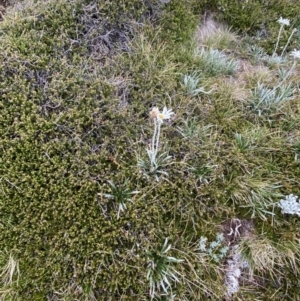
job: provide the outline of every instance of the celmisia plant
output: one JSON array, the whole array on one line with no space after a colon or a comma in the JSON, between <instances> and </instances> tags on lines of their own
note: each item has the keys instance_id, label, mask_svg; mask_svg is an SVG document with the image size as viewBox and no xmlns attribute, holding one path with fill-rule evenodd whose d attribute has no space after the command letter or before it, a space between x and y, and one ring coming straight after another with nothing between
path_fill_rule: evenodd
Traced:
<instances>
[{"instance_id":1,"label":"celmisia plant","mask_svg":"<svg viewBox=\"0 0 300 301\"><path fill-rule=\"evenodd\" d=\"M168 243L168 238L166 238L164 243L160 251L156 252L147 252L148 257L147 276L147 280L149 281L150 291L150 295L151 299L158 297L165 297L174 296L172 293L172 283L180 282L179 276L183 276L175 269L175 264L184 262L183 259L176 258L172 256L168 256L167 254L173 246Z\"/></svg>"},{"instance_id":2,"label":"celmisia plant","mask_svg":"<svg viewBox=\"0 0 300 301\"><path fill-rule=\"evenodd\" d=\"M188 75L184 75L183 80L184 86L185 86L187 91L191 96L195 96L201 93L204 94L209 94L212 92L212 88L210 91L205 91L205 87L203 87L197 88L200 80L200 76L195 72L191 73L193 74Z\"/></svg>"},{"instance_id":3,"label":"celmisia plant","mask_svg":"<svg viewBox=\"0 0 300 301\"><path fill-rule=\"evenodd\" d=\"M150 117L153 118L154 124L154 131L150 148L148 149L147 150L148 155L152 165L155 169L157 167L156 160L157 155L159 146L159 141L161 129L161 125L162 125L164 120L169 119L170 119L173 114L174 114L171 109L169 110L165 107L164 107L162 112L160 112L158 108L154 107L151 111L150 113Z\"/></svg>"},{"instance_id":4,"label":"celmisia plant","mask_svg":"<svg viewBox=\"0 0 300 301\"><path fill-rule=\"evenodd\" d=\"M114 201L118 208L117 217L118 220L120 216L120 213L125 211L127 208L126 202L131 202L132 204L131 196L136 194L140 192L138 191L130 191L128 187L128 180L126 179L124 183L120 185L115 185L112 181L108 181L108 182L110 186L111 194L105 193L104 196L105 197Z\"/></svg>"},{"instance_id":5,"label":"celmisia plant","mask_svg":"<svg viewBox=\"0 0 300 301\"><path fill-rule=\"evenodd\" d=\"M163 108L162 112L155 106L150 112L150 118L153 119L154 125L154 130L153 134L149 148L146 148L147 154L149 158L150 165L142 159L138 159L138 166L144 170L150 173L162 173L167 175L167 173L158 169L163 166L164 166L171 157L166 154L168 153L163 153L158 156L159 148L159 144L161 131L161 127L165 120L170 119L174 113L171 109L167 109L167 107ZM157 174L156 177L157 180Z\"/></svg>"},{"instance_id":6,"label":"celmisia plant","mask_svg":"<svg viewBox=\"0 0 300 301\"><path fill-rule=\"evenodd\" d=\"M295 50L290 53L294 60L293 64L289 70L284 72L284 77L276 86L271 89L259 83L257 87L251 93L251 99L252 97L251 103L254 109L254 110L258 112L260 117L263 111L267 111L273 107L278 107L282 102L293 98L296 90L295 88L292 88L292 84L290 83L287 85L283 85L284 83L289 77L293 71L297 64L297 62L300 58L300 50ZM279 72L282 74L282 71Z\"/></svg>"}]
</instances>

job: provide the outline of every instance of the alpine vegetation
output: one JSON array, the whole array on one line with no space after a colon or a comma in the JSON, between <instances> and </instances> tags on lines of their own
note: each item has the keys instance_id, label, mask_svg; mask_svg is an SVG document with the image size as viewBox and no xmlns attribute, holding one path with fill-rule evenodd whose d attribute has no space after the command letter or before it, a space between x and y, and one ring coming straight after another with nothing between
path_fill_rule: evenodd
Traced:
<instances>
[{"instance_id":1,"label":"alpine vegetation","mask_svg":"<svg viewBox=\"0 0 300 301\"><path fill-rule=\"evenodd\" d=\"M208 254L211 258L211 259L217 263L221 261L227 254L229 247L224 245L224 237L223 233L218 233L215 240L211 242L207 245L207 238L202 236L200 237L199 244L197 250L201 251Z\"/></svg>"},{"instance_id":2,"label":"alpine vegetation","mask_svg":"<svg viewBox=\"0 0 300 301\"><path fill-rule=\"evenodd\" d=\"M201 67L202 67L204 72L211 76L224 75L232 75L237 71L238 67L238 63L236 60L232 59L228 59L228 58L224 53L224 52L214 49L209 49L207 50L203 48L200 50L196 50L195 55L199 60L199 63Z\"/></svg>"},{"instance_id":3,"label":"alpine vegetation","mask_svg":"<svg viewBox=\"0 0 300 301\"><path fill-rule=\"evenodd\" d=\"M297 31L297 30L298 29L294 28L291 33L289 37L287 42L282 51L281 56L283 56L286 50L288 45L289 45L290 42L292 37L293 37L294 33L298 32Z\"/></svg>"},{"instance_id":4,"label":"alpine vegetation","mask_svg":"<svg viewBox=\"0 0 300 301\"><path fill-rule=\"evenodd\" d=\"M227 298L231 298L232 296L233 295L239 291L240 284L239 284L242 271L249 266L248 262L242 258L241 253L238 247L238 245L235 245L232 249L233 254L232 255L231 259L227 259L227 266L226 270L225 285L227 290L226 295Z\"/></svg>"},{"instance_id":5,"label":"alpine vegetation","mask_svg":"<svg viewBox=\"0 0 300 301\"><path fill-rule=\"evenodd\" d=\"M297 60L300 59L300 50L293 49L295 50L290 53L291 58L293 56L293 64L288 71L284 71L280 68L279 75L282 79L275 87L271 88L268 87L263 84L259 83L255 89L251 91L251 97L250 102L253 109L261 116L262 112L271 110L273 108L278 108L281 103L288 100L293 99L297 88L292 88L292 83L284 84L291 75L297 64Z\"/></svg>"},{"instance_id":6,"label":"alpine vegetation","mask_svg":"<svg viewBox=\"0 0 300 301\"><path fill-rule=\"evenodd\" d=\"M290 26L290 21L289 19L285 19L281 17L276 21L280 24L280 27L278 35L277 40L274 51L272 57L273 57L277 56L276 51L277 51L281 36L284 26ZM281 53L280 57L284 57L283 56L293 36L297 31L297 30L298 29L294 28L289 36L289 37Z\"/></svg>"},{"instance_id":7,"label":"alpine vegetation","mask_svg":"<svg viewBox=\"0 0 300 301\"><path fill-rule=\"evenodd\" d=\"M262 60L266 55L265 50L261 47L259 47L255 45L250 45L247 47L248 52L253 56L253 63L255 63L255 64Z\"/></svg>"},{"instance_id":8,"label":"alpine vegetation","mask_svg":"<svg viewBox=\"0 0 300 301\"><path fill-rule=\"evenodd\" d=\"M299 84L300 74L300 37L297 31L291 35L294 26L283 19L281 24L276 23L281 13L296 20L299 8L293 0L243 1L243 11L239 1L158 0L154 1L126 0L71 1L67 0L9 0L1 2L17 4L8 8L0 22L0 112L0 301L40 300L55 301L81 301L176 301L261 300L299 300L300 247L299 240L299 210L300 104ZM208 7L214 14L224 25L210 22ZM283 25L276 53L272 58L279 28Z\"/></svg>"},{"instance_id":9,"label":"alpine vegetation","mask_svg":"<svg viewBox=\"0 0 300 301\"><path fill-rule=\"evenodd\" d=\"M151 142L150 147L146 149L148 157L148 161L138 158L138 166L143 170L146 175L150 174L154 174L157 181L159 176L156 174L161 174L168 175L168 173L160 169L165 166L166 166L171 158L166 151L158 155L159 150L159 146L161 130L161 127L164 121L170 119L174 113L171 109L167 109L167 107L163 108L161 113L158 108L154 107L150 112L150 117L153 121L154 125L154 130Z\"/></svg>"},{"instance_id":10,"label":"alpine vegetation","mask_svg":"<svg viewBox=\"0 0 300 301\"><path fill-rule=\"evenodd\" d=\"M13 282L14 281L18 282L20 273L19 266L19 261L15 259L13 255L11 254L9 254L6 264L0 268L0 283L4 283L4 287L9 287ZM3 252L0 253L1 261L2 262L3 256L4 258L6 254ZM2 300L1 297L0 300Z\"/></svg>"},{"instance_id":11,"label":"alpine vegetation","mask_svg":"<svg viewBox=\"0 0 300 301\"><path fill-rule=\"evenodd\" d=\"M300 203L298 200L298 196L293 196L295 195L291 194L287 196L286 197L285 199L281 199L278 205L282 210L282 213L285 214L295 214L299 216L300 218Z\"/></svg>"},{"instance_id":12,"label":"alpine vegetation","mask_svg":"<svg viewBox=\"0 0 300 301\"><path fill-rule=\"evenodd\" d=\"M155 297L164 296L168 296L172 295L172 282L179 282L178 276L180 276L179 271L178 273L173 265L177 263L181 263L185 260L166 255L172 247L172 245L168 243L168 238L166 238L164 244L159 252L148 252L148 257L147 278L149 282L151 300Z\"/></svg>"},{"instance_id":13,"label":"alpine vegetation","mask_svg":"<svg viewBox=\"0 0 300 301\"><path fill-rule=\"evenodd\" d=\"M271 88L265 86L264 84L258 83L257 87L251 92L250 105L254 111L258 113L259 116L261 116L263 112L267 112L275 108L279 108L279 105L283 102L292 99L296 90L291 87L291 84L286 85L281 85L271 89Z\"/></svg>"},{"instance_id":14,"label":"alpine vegetation","mask_svg":"<svg viewBox=\"0 0 300 301\"><path fill-rule=\"evenodd\" d=\"M297 60L299 60L300 58L300 51L295 49L290 53L290 56L294 57L292 58L294 59L293 64L290 69L291 70L287 71L285 76L278 85L274 88L275 90L280 87L281 87L283 83L287 80L296 66L297 64Z\"/></svg>"},{"instance_id":15,"label":"alpine vegetation","mask_svg":"<svg viewBox=\"0 0 300 301\"><path fill-rule=\"evenodd\" d=\"M278 47L279 43L283 28L285 27L283 26L288 26L290 25L290 21L289 19L285 19L281 17L280 17L277 22L280 24L280 27L277 40L273 54L273 56L275 55Z\"/></svg>"},{"instance_id":16,"label":"alpine vegetation","mask_svg":"<svg viewBox=\"0 0 300 301\"><path fill-rule=\"evenodd\" d=\"M130 191L127 186L128 186L128 180L124 180L126 181L122 184L120 185L115 185L112 181L108 181L108 182L110 186L111 192L110 194L106 193L103 196L113 201L117 207L117 219L119 219L120 215L120 213L125 211L127 208L127 202L132 202L131 198L131 195L134 195L140 192L138 191Z\"/></svg>"},{"instance_id":17,"label":"alpine vegetation","mask_svg":"<svg viewBox=\"0 0 300 301\"><path fill-rule=\"evenodd\" d=\"M205 91L205 87L198 87L199 82L200 80L200 76L195 72L189 75L187 74L184 75L183 82L188 94L192 96L195 96L202 93L203 94L210 94L212 91L213 90Z\"/></svg>"}]
</instances>

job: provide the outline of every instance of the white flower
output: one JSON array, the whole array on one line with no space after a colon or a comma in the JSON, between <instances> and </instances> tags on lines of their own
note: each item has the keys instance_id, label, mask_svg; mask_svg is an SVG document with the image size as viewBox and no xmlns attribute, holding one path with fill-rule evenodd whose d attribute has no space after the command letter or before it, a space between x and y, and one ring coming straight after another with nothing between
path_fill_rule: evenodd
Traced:
<instances>
[{"instance_id":1,"label":"white flower","mask_svg":"<svg viewBox=\"0 0 300 301\"><path fill-rule=\"evenodd\" d=\"M300 59L300 50L298 50L294 49L291 53L290 55L294 57L294 59Z\"/></svg>"},{"instance_id":2,"label":"white flower","mask_svg":"<svg viewBox=\"0 0 300 301\"><path fill-rule=\"evenodd\" d=\"M157 107L153 107L151 111L150 112L150 117L152 118L156 118L158 115L160 113L158 108Z\"/></svg>"},{"instance_id":3,"label":"white flower","mask_svg":"<svg viewBox=\"0 0 300 301\"><path fill-rule=\"evenodd\" d=\"M160 112L157 114L157 118L158 122L163 123L163 120L170 119L171 117L174 113L170 108L169 110L165 107L164 107L162 112Z\"/></svg>"},{"instance_id":4,"label":"white flower","mask_svg":"<svg viewBox=\"0 0 300 301\"><path fill-rule=\"evenodd\" d=\"M289 26L290 24L290 20L289 19L285 19L281 17L276 21L281 25L284 25Z\"/></svg>"}]
</instances>

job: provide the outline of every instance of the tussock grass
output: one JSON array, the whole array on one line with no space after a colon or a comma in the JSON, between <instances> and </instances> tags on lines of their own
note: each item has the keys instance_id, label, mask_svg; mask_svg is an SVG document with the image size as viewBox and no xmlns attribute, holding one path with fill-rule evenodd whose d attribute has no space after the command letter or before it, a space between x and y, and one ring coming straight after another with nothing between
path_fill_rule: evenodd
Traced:
<instances>
[{"instance_id":1,"label":"tussock grass","mask_svg":"<svg viewBox=\"0 0 300 301\"><path fill-rule=\"evenodd\" d=\"M245 72L243 72L243 77L246 82L248 87L252 87L256 85L259 81L259 83L270 84L272 81L274 77L274 73L268 68L264 66L260 65L258 66L254 66L250 65L249 67L245 69Z\"/></svg>"},{"instance_id":2,"label":"tussock grass","mask_svg":"<svg viewBox=\"0 0 300 301\"><path fill-rule=\"evenodd\" d=\"M20 275L19 262L13 254L6 251L2 251L0 255L0 265L1 263L0 270L0 298L4 300L11 300L15 297L16 293L14 288L19 286L18 285Z\"/></svg>"},{"instance_id":3,"label":"tussock grass","mask_svg":"<svg viewBox=\"0 0 300 301\"><path fill-rule=\"evenodd\" d=\"M297 274L297 269L294 268L298 265L297 261L299 260L298 256L297 251L299 247L295 242L284 241L280 242L276 242L272 241L265 237L258 236L245 239L241 242L240 247L240 251L243 256L249 263L249 275L253 277L254 274L261 275L269 275L272 279L277 278L281 276L285 269L290 269Z\"/></svg>"},{"instance_id":4,"label":"tussock grass","mask_svg":"<svg viewBox=\"0 0 300 301\"><path fill-rule=\"evenodd\" d=\"M234 33L226 26L213 20L211 16L206 16L205 20L198 26L195 35L195 39L198 46L200 48L204 46L208 48L212 48L222 50L226 50L231 49L232 46L237 43L237 35Z\"/></svg>"}]
</instances>

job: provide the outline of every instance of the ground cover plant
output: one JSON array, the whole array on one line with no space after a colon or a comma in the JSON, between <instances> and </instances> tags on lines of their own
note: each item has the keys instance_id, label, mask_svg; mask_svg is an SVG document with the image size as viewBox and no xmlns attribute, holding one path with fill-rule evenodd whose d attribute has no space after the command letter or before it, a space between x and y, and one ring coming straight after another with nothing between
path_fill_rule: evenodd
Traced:
<instances>
[{"instance_id":1,"label":"ground cover plant","mask_svg":"<svg viewBox=\"0 0 300 301\"><path fill-rule=\"evenodd\" d=\"M299 291L300 245L299 228L300 124L299 67L300 49L297 44L297 14L285 16L272 9L277 32L269 46L255 44L258 38L241 31L236 33L227 26L214 21L197 1L176 0L172 1L123 1L121 6L114 1L82 1L50 0L42 1L13 1L7 8L0 24L0 256L0 300L78 300L82 301L101 300L297 300Z\"/></svg>"}]
</instances>

